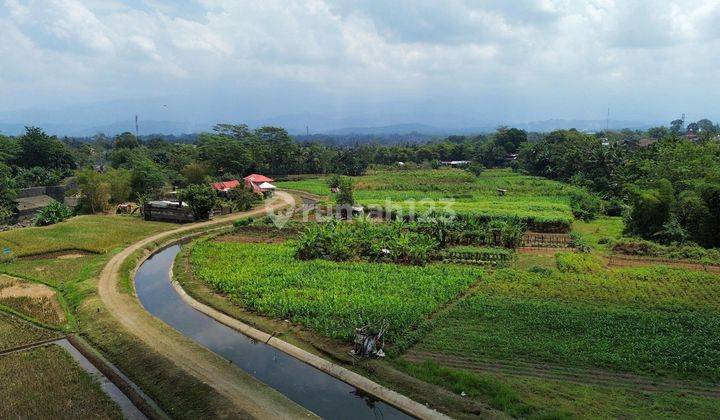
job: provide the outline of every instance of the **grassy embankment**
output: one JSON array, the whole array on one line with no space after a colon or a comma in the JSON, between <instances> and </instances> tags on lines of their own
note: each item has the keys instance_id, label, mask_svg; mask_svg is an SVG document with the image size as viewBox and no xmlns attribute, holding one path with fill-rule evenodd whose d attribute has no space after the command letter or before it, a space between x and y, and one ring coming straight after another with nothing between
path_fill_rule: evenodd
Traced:
<instances>
[{"instance_id":1,"label":"grassy embankment","mask_svg":"<svg viewBox=\"0 0 720 420\"><path fill-rule=\"evenodd\" d=\"M80 216L50 227L20 229L0 233L0 246L10 248L17 259L0 265L0 272L51 287L56 293L66 311L68 322L66 329L77 331L153 398L165 411L177 418L219 417L238 414L232 404L206 384L201 383L125 331L105 308L97 294L97 278L105 263L122 248L152 234L171 229L178 225L143 221L138 217L118 216ZM131 269L131 263L123 268ZM124 289L130 288L127 281Z\"/></svg>"}]
</instances>

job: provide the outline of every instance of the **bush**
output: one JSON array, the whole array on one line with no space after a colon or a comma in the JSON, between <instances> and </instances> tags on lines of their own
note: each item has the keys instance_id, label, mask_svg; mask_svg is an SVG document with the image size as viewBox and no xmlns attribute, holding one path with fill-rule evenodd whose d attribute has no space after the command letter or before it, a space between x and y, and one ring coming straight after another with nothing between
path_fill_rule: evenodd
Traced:
<instances>
[{"instance_id":1,"label":"bush","mask_svg":"<svg viewBox=\"0 0 720 420\"><path fill-rule=\"evenodd\" d=\"M53 201L39 211L35 218L35 226L47 226L61 222L72 216L72 210L65 205L56 201Z\"/></svg>"},{"instance_id":2,"label":"bush","mask_svg":"<svg viewBox=\"0 0 720 420\"><path fill-rule=\"evenodd\" d=\"M585 221L593 220L603 213L603 203L602 199L580 188L573 190L570 195L570 204L572 212L575 217Z\"/></svg>"},{"instance_id":3,"label":"bush","mask_svg":"<svg viewBox=\"0 0 720 420\"><path fill-rule=\"evenodd\" d=\"M486 168L481 163L477 162L472 162L469 164L462 168L471 173L477 177L478 177L483 173Z\"/></svg>"},{"instance_id":4,"label":"bush","mask_svg":"<svg viewBox=\"0 0 720 420\"><path fill-rule=\"evenodd\" d=\"M196 220L201 220L208 219L212 210L215 206L217 202L217 197L215 192L210 185L204 184L197 185L192 185L182 190L181 195L182 200L187 202Z\"/></svg>"},{"instance_id":5,"label":"bush","mask_svg":"<svg viewBox=\"0 0 720 420\"><path fill-rule=\"evenodd\" d=\"M410 230L408 225L402 222L397 222L377 225L364 219L359 219L352 223L343 223L336 220L332 220L323 224L309 224L299 236L295 244L295 253L296 257L303 260L316 259L326 259L334 261L348 261L360 259L376 262L391 262L418 265L423 265L433 258L439 244L427 235Z\"/></svg>"},{"instance_id":6,"label":"bush","mask_svg":"<svg viewBox=\"0 0 720 420\"><path fill-rule=\"evenodd\" d=\"M591 247L580 234L576 232L573 232L570 234L572 246L582 253L589 253L592 249ZM607 238L602 238L598 243L607 243ZM604 239L606 242L600 242Z\"/></svg>"},{"instance_id":7,"label":"bush","mask_svg":"<svg viewBox=\"0 0 720 420\"><path fill-rule=\"evenodd\" d=\"M228 192L228 197L232 204L235 211L246 211L251 209L256 204L262 201L262 195L257 194L242 184Z\"/></svg>"},{"instance_id":8,"label":"bush","mask_svg":"<svg viewBox=\"0 0 720 420\"><path fill-rule=\"evenodd\" d=\"M239 228L251 225L252 224L254 220L251 216L247 218L243 218L235 221L233 223L234 228Z\"/></svg>"},{"instance_id":9,"label":"bush","mask_svg":"<svg viewBox=\"0 0 720 420\"><path fill-rule=\"evenodd\" d=\"M559 252L555 257L558 270L564 273L586 274L599 272L602 270L602 266L598 258L591 254L586 254L567 252Z\"/></svg>"}]
</instances>

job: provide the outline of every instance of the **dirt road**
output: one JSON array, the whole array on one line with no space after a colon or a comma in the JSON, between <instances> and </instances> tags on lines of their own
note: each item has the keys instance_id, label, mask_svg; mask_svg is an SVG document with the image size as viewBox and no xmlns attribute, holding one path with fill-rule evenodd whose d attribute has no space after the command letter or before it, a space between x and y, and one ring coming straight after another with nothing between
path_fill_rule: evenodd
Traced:
<instances>
[{"instance_id":1,"label":"dirt road","mask_svg":"<svg viewBox=\"0 0 720 420\"><path fill-rule=\"evenodd\" d=\"M257 418L311 418L316 416L290 400L275 390L263 384L243 371L231 365L225 360L169 327L143 309L136 298L128 294L121 293L117 287L120 275L120 268L124 260L136 251L155 241L161 241L173 235L199 228L212 228L243 217L262 215L269 209L264 208L225 216L210 221L185 225L176 229L151 236L128 247L111 259L104 268L100 276L98 288L100 297L107 308L129 332L135 335L159 353L173 361L176 365L203 382L208 384L221 394L229 399L243 411ZM278 209L293 204L294 200L288 193L276 192L277 200L268 208Z\"/></svg>"}]
</instances>

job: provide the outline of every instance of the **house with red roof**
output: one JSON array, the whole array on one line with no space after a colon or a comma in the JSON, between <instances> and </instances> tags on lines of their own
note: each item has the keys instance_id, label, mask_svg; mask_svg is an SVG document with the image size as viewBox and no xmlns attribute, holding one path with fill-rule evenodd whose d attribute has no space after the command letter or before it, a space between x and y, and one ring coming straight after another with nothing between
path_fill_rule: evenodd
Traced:
<instances>
[{"instance_id":1,"label":"house with red roof","mask_svg":"<svg viewBox=\"0 0 720 420\"><path fill-rule=\"evenodd\" d=\"M227 192L230 190L235 188L241 184L238 180L234 179L234 180L225 181L214 183L211 184L212 188L219 192Z\"/></svg>"},{"instance_id":2,"label":"house with red roof","mask_svg":"<svg viewBox=\"0 0 720 420\"><path fill-rule=\"evenodd\" d=\"M270 183L275 180L260 174L251 174L245 177L244 177L245 185L246 187L252 189L253 192L262 194L265 196L269 196L274 194L276 187Z\"/></svg>"}]
</instances>

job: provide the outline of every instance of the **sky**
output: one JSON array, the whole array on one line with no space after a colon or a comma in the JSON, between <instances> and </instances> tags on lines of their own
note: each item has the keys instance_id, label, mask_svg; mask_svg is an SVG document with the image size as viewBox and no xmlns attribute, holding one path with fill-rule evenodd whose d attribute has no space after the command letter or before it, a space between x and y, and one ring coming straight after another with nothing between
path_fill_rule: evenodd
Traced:
<instances>
[{"instance_id":1,"label":"sky","mask_svg":"<svg viewBox=\"0 0 720 420\"><path fill-rule=\"evenodd\" d=\"M301 124L303 119L320 116L349 124L421 123L468 126L502 122L523 122L548 119L605 119L609 107L612 119L666 122L686 113L689 119L720 119L716 101L720 93L720 1L546 0L425 1L343 0L182 0L0 0L0 119L88 120L101 125L139 112L146 118L179 121L276 119Z\"/></svg>"}]
</instances>

